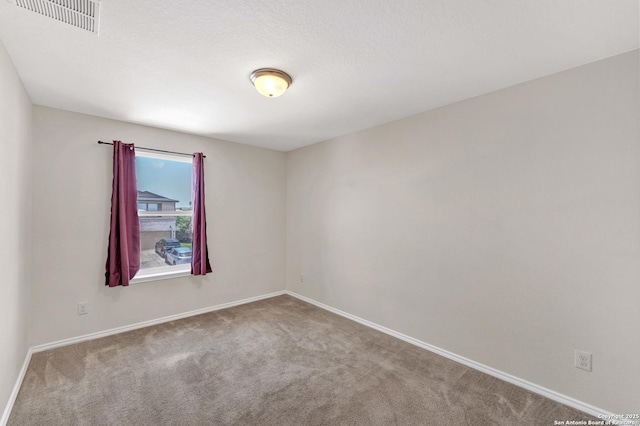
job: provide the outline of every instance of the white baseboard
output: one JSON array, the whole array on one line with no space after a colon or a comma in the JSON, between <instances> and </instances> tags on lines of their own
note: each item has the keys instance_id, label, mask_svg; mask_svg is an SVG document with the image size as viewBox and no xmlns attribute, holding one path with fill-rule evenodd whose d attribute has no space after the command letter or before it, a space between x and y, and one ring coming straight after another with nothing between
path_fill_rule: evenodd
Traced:
<instances>
[{"instance_id":1,"label":"white baseboard","mask_svg":"<svg viewBox=\"0 0 640 426\"><path fill-rule=\"evenodd\" d=\"M0 426L6 426L9 419L10 414L19 392L29 364L31 359L31 356L33 352L31 348L29 348L15 384L8 400L1 418L0 419Z\"/></svg>"},{"instance_id":2,"label":"white baseboard","mask_svg":"<svg viewBox=\"0 0 640 426\"><path fill-rule=\"evenodd\" d=\"M479 371L510 383L550 399L599 418L614 418L612 413L538 385L504 372L469 359L387 328L306 297L288 290L285 290L286 294L304 301L331 312L347 318L369 327L407 342Z\"/></svg>"},{"instance_id":3,"label":"white baseboard","mask_svg":"<svg viewBox=\"0 0 640 426\"><path fill-rule=\"evenodd\" d=\"M33 353L39 352L55 348L104 337L129 331L189 317L219 310L249 303L281 295L285 294L285 290L226 303L173 315L151 320L114 328L102 331L79 336L34 346L31 349Z\"/></svg>"}]
</instances>

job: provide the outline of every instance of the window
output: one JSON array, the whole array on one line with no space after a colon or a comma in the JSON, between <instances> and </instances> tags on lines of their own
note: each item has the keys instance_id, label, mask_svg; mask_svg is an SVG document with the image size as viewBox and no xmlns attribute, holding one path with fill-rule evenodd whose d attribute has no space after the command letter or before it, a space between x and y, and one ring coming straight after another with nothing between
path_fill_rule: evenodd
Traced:
<instances>
[{"instance_id":1,"label":"window","mask_svg":"<svg viewBox=\"0 0 640 426\"><path fill-rule=\"evenodd\" d=\"M138 192L138 213L140 225L141 266L133 281L139 282L185 275L190 272L192 241L192 216L191 199L192 159L187 157L143 152L136 152L136 173Z\"/></svg>"}]
</instances>

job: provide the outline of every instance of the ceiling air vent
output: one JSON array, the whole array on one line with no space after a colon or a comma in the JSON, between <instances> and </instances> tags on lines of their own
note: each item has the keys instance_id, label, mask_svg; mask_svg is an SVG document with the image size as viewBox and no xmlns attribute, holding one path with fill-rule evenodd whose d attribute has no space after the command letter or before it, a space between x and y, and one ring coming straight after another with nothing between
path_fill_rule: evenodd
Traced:
<instances>
[{"instance_id":1,"label":"ceiling air vent","mask_svg":"<svg viewBox=\"0 0 640 426\"><path fill-rule=\"evenodd\" d=\"M100 3L98 0L10 0L10 2L20 7L85 30L98 34L98 30Z\"/></svg>"}]
</instances>

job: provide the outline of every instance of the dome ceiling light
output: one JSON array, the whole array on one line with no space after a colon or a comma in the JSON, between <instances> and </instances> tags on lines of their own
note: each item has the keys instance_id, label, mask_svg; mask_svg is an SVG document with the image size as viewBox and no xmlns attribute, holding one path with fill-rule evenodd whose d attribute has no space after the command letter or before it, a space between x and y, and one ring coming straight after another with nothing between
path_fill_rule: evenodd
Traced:
<instances>
[{"instance_id":1,"label":"dome ceiling light","mask_svg":"<svg viewBox=\"0 0 640 426\"><path fill-rule=\"evenodd\" d=\"M288 88L291 85L292 81L291 77L286 73L277 69L265 68L261 68L251 73L250 80L260 94L267 97L277 97L282 95Z\"/></svg>"}]
</instances>

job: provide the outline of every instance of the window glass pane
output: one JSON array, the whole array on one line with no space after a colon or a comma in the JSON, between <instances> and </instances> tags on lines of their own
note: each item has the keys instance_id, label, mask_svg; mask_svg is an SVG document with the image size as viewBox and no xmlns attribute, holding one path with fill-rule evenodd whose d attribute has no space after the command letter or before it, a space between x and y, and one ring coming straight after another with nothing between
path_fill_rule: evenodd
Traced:
<instances>
[{"instance_id":1,"label":"window glass pane","mask_svg":"<svg viewBox=\"0 0 640 426\"><path fill-rule=\"evenodd\" d=\"M136 156L136 172L138 191L138 202L148 204L148 211L169 211L179 209L189 209L191 205L191 191L192 163L188 162L167 160L163 158L155 158L144 156Z\"/></svg>"},{"instance_id":2,"label":"window glass pane","mask_svg":"<svg viewBox=\"0 0 640 426\"><path fill-rule=\"evenodd\" d=\"M136 156L136 172L138 188L138 207L140 211L164 213L174 211L187 212L191 210L191 188L192 166L191 162L175 161L164 158L155 158L146 156ZM141 270L152 268L166 268L168 273L176 265L191 264L191 249L192 237L191 216L153 216L155 215L139 215L141 240Z\"/></svg>"},{"instance_id":3,"label":"window glass pane","mask_svg":"<svg viewBox=\"0 0 640 426\"><path fill-rule=\"evenodd\" d=\"M161 267L168 267L175 265L187 263L191 264L192 232L192 218L188 216L140 216L141 252L141 269Z\"/></svg>"}]
</instances>

